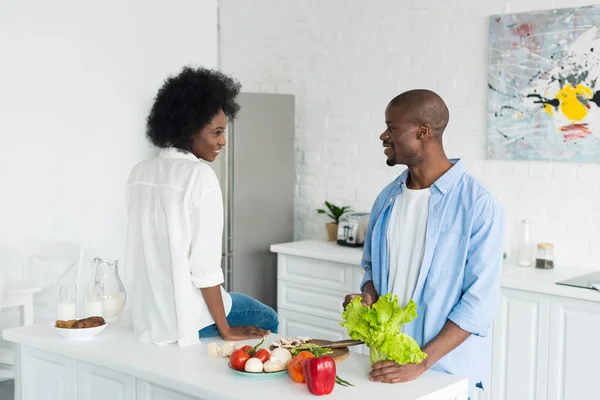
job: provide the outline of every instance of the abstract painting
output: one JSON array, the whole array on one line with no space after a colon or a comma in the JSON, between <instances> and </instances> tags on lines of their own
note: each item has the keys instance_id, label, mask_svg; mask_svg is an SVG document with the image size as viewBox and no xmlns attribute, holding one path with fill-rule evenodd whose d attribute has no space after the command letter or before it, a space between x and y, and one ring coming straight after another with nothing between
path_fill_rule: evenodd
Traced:
<instances>
[{"instance_id":1,"label":"abstract painting","mask_svg":"<svg viewBox=\"0 0 600 400\"><path fill-rule=\"evenodd\" d=\"M488 132L487 150L488 158L522 160L555 160L581 162L600 162L600 6L590 6L537 12L507 15L490 16L488 88Z\"/></svg>"}]
</instances>

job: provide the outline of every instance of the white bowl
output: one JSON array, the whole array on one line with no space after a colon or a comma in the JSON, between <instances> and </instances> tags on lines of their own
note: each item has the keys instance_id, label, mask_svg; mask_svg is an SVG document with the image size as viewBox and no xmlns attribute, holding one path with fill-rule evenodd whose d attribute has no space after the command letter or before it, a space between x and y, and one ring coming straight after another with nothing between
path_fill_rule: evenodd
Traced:
<instances>
[{"instance_id":1,"label":"white bowl","mask_svg":"<svg viewBox=\"0 0 600 400\"><path fill-rule=\"evenodd\" d=\"M51 327L60 335L67 338L72 339L84 339L93 337L97 335L105 329L107 324L106 322L100 326L88 328L80 328L76 329L74 328L70 329L64 328L58 328L55 326L55 322L51 322Z\"/></svg>"}]
</instances>

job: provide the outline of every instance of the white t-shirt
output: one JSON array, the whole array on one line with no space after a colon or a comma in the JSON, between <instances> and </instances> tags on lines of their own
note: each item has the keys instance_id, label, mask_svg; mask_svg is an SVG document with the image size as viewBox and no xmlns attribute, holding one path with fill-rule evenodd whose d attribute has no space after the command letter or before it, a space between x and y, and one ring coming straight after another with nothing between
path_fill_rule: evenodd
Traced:
<instances>
[{"instance_id":1,"label":"white t-shirt","mask_svg":"<svg viewBox=\"0 0 600 400\"><path fill-rule=\"evenodd\" d=\"M424 254L429 205L430 189L414 190L405 187L402 193L398 195L392 209L387 232L387 237L390 261L389 281L389 290L398 297L399 305L403 307L409 302L413 295L416 285Z\"/></svg>"},{"instance_id":2,"label":"white t-shirt","mask_svg":"<svg viewBox=\"0 0 600 400\"><path fill-rule=\"evenodd\" d=\"M222 250L223 204L222 195L218 180L213 170L190 153L169 148L162 150L155 158L141 162L131 172L127 186L128 226L125 271L128 298L130 302L135 337L142 342L161 344L177 342L179 346L188 346L200 343L198 331L214 322L199 288L221 285L225 281L221 265ZM226 315L231 311L231 296L221 288Z\"/></svg>"}]
</instances>

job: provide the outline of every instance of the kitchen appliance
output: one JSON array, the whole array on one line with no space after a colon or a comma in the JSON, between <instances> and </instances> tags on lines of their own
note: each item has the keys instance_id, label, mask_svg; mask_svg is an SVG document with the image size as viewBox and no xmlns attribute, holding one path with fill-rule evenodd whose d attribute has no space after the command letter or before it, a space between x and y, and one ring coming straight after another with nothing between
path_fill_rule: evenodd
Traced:
<instances>
[{"instance_id":1,"label":"kitchen appliance","mask_svg":"<svg viewBox=\"0 0 600 400\"><path fill-rule=\"evenodd\" d=\"M364 245L364 242L367 228L369 221L369 213L351 213L341 216L338 226L337 241L339 245L351 247L359 247Z\"/></svg>"},{"instance_id":2,"label":"kitchen appliance","mask_svg":"<svg viewBox=\"0 0 600 400\"><path fill-rule=\"evenodd\" d=\"M600 290L600 270L599 272L595 272L580 276L557 282L555 284L584 288L594 290Z\"/></svg>"},{"instance_id":3,"label":"kitchen appliance","mask_svg":"<svg viewBox=\"0 0 600 400\"><path fill-rule=\"evenodd\" d=\"M228 123L226 137L227 143L211 166L215 170L223 193L225 218L224 223L222 265L225 276L224 288L228 291L241 292L247 294L272 307L276 307L277 257L269 251L272 244L293 241L293 214L295 171L294 131L295 127L294 100L293 95L242 93L237 97L241 107L236 119Z\"/></svg>"}]
</instances>

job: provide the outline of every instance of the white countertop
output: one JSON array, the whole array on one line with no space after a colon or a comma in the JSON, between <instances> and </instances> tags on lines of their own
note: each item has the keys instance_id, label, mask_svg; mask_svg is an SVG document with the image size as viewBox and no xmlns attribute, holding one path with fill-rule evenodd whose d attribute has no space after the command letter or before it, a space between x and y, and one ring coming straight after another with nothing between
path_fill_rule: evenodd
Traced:
<instances>
[{"instance_id":1,"label":"white countertop","mask_svg":"<svg viewBox=\"0 0 600 400\"><path fill-rule=\"evenodd\" d=\"M550 270L542 270L531 267L519 267L504 263L503 268L502 287L584 300L600 302L600 291L557 285L555 282L597 271L599 269L569 268L557 268ZM363 248L353 248L341 246L333 242L314 240L308 240L272 245L271 251L283 254L329 261L360 266Z\"/></svg>"},{"instance_id":2,"label":"white countertop","mask_svg":"<svg viewBox=\"0 0 600 400\"><path fill-rule=\"evenodd\" d=\"M273 252L284 254L311 258L360 266L363 252L363 247L349 247L338 245L335 241L312 240L306 240L272 245L270 249Z\"/></svg>"},{"instance_id":3,"label":"white countertop","mask_svg":"<svg viewBox=\"0 0 600 400\"><path fill-rule=\"evenodd\" d=\"M598 272L598 269L570 268L558 268L550 270L543 270L530 267L505 266L502 278L502 287L551 295L591 301L600 302L600 291L561 285L555 283L561 281L594 272Z\"/></svg>"},{"instance_id":4,"label":"white countertop","mask_svg":"<svg viewBox=\"0 0 600 400\"><path fill-rule=\"evenodd\" d=\"M85 340L69 340L57 335L49 324L45 324L6 329L3 334L5 340L119 371L192 396L198 396L204 399L259 399L283 397L287 400L300 399L315 399L304 385L294 383L286 374L266 380L248 378L237 374L228 367L226 358L210 359L205 348L209 339L196 346L181 348L174 345L160 346L141 343L134 339L131 331L127 328L110 324L103 332L93 338ZM426 399L449 399L467 391L467 379L437 372L429 371L415 381L393 385L370 382L367 377L369 366L369 357L353 353L348 358L338 364L338 375L356 386L344 387L337 385L329 399L371 398L403 400ZM272 334L265 342L269 344L281 337ZM249 340L248 344L256 344L257 340Z\"/></svg>"}]
</instances>

